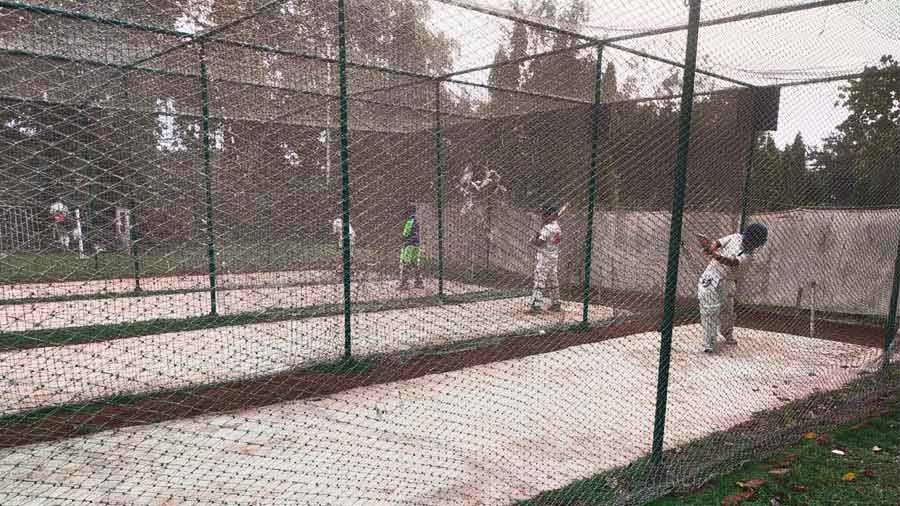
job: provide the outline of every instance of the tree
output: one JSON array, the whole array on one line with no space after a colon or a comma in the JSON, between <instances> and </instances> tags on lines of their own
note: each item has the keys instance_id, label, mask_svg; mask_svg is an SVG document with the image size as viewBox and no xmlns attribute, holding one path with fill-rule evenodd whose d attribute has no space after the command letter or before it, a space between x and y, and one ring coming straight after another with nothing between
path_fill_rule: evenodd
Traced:
<instances>
[{"instance_id":1,"label":"tree","mask_svg":"<svg viewBox=\"0 0 900 506\"><path fill-rule=\"evenodd\" d=\"M528 51L528 34L525 25L517 23L509 33L508 49L501 45L496 52L494 59L494 66L490 71L488 81L489 85L500 88L514 90L519 89L522 81L522 65L508 62L524 57ZM490 113L497 115L508 115L515 114L519 111L517 98L515 93L496 90L490 90L490 101L487 108ZM514 7L518 8L517 2Z\"/></svg>"},{"instance_id":2,"label":"tree","mask_svg":"<svg viewBox=\"0 0 900 506\"><path fill-rule=\"evenodd\" d=\"M866 68L861 77L850 81L848 85L842 87L837 105L846 107L849 111L848 117L812 156L816 170L831 186L830 202L837 205L868 206L897 205L900 201L900 108L900 63L889 54L881 58L878 66Z\"/></svg>"},{"instance_id":3,"label":"tree","mask_svg":"<svg viewBox=\"0 0 900 506\"><path fill-rule=\"evenodd\" d=\"M529 74L523 81L523 89L540 93L562 96L588 98L593 96L595 69L595 55L592 50L582 54L576 50L564 51L578 44L580 40L558 32L533 29L534 46L537 51L563 51L553 55L532 60L529 69ZM533 10L535 15L568 27L577 27L589 21L589 10L583 0L574 0L567 9L558 12L556 2L549 0L538 0Z\"/></svg>"},{"instance_id":4,"label":"tree","mask_svg":"<svg viewBox=\"0 0 900 506\"><path fill-rule=\"evenodd\" d=\"M614 102L623 100L628 97L620 90L616 72L616 65L611 61L607 62L605 70L602 74L602 98L603 102Z\"/></svg>"},{"instance_id":5,"label":"tree","mask_svg":"<svg viewBox=\"0 0 900 506\"><path fill-rule=\"evenodd\" d=\"M779 174L782 188L782 196L785 205L793 207L809 205L813 203L809 198L807 170L806 165L807 157L806 146L799 131L791 144L785 146L780 158Z\"/></svg>"}]
</instances>

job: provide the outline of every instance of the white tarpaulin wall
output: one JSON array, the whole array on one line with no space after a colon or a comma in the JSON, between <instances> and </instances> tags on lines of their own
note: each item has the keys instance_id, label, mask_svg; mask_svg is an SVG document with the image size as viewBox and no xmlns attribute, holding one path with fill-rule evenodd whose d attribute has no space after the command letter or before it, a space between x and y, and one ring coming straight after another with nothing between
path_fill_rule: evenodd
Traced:
<instances>
[{"instance_id":1,"label":"white tarpaulin wall","mask_svg":"<svg viewBox=\"0 0 900 506\"><path fill-rule=\"evenodd\" d=\"M801 209L792 211L751 215L747 222L758 221L769 226L770 236L767 246L757 253L756 263L741 282L738 297L743 304L808 307L813 282L816 310L844 313L886 315L900 220L900 210ZM592 284L596 288L638 292L661 295L664 288L670 213L662 211L600 211L595 216ZM533 219L526 210L500 206L491 221L490 265L486 265L487 233L483 216L477 213L460 214L457 207L446 208L445 257L448 265L466 265L472 261L476 270L502 268L529 277L534 266L534 250L526 246L529 225ZM685 212L683 235L685 247L682 251L678 290L679 297L696 297L696 280L707 264L692 239L695 232L715 238L737 232L738 216L729 213ZM565 234L577 240L568 241L562 259L583 257L583 220L572 219L561 221ZM581 277L581 263L561 261L561 283L579 285ZM420 213L425 238L434 237L434 210L425 208ZM425 240L423 247L428 258L436 258L436 243Z\"/></svg>"}]
</instances>

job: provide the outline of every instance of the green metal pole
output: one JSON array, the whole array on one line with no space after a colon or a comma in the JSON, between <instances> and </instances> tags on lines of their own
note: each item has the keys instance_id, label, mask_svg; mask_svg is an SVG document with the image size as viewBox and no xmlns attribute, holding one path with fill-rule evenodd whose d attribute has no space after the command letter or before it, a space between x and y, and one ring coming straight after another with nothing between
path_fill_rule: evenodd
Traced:
<instances>
[{"instance_id":1,"label":"green metal pole","mask_svg":"<svg viewBox=\"0 0 900 506\"><path fill-rule=\"evenodd\" d=\"M140 263L138 253L136 226L137 226L137 208L136 204L133 200L131 203L131 208L128 213L129 222L128 225L128 230L131 254L133 259L133 272L135 284L134 292L138 292L142 291L140 280Z\"/></svg>"},{"instance_id":2,"label":"green metal pole","mask_svg":"<svg viewBox=\"0 0 900 506\"><path fill-rule=\"evenodd\" d=\"M217 317L217 276L215 242L212 189L210 139L209 116L209 100L208 79L205 52L205 45L201 44L199 49L200 59L200 75L202 110L202 129L204 181L206 197L206 219L208 267L210 291L210 316Z\"/></svg>"},{"instance_id":3,"label":"green metal pole","mask_svg":"<svg viewBox=\"0 0 900 506\"><path fill-rule=\"evenodd\" d=\"M591 279L593 243L593 229L597 187L597 170L599 154L600 113L602 93L602 60L603 44L597 47L594 97L592 107L591 121L592 137L590 163L590 172L588 184L588 208L584 260L583 300L582 319L581 327L587 329L589 325L589 310Z\"/></svg>"},{"instance_id":4,"label":"green metal pole","mask_svg":"<svg viewBox=\"0 0 900 506\"><path fill-rule=\"evenodd\" d=\"M668 255L668 260L664 301L664 313L661 328L661 337L655 417L651 459L651 464L661 464L663 448L669 374L679 261L687 167L689 151L697 48L699 31L700 9L701 0L690 0L689 22L683 81L683 94L681 99L679 133L674 174L675 178L674 185Z\"/></svg>"},{"instance_id":5,"label":"green metal pole","mask_svg":"<svg viewBox=\"0 0 900 506\"><path fill-rule=\"evenodd\" d=\"M752 188L752 176L753 160L757 142L757 132L752 130L750 144L745 172L745 177L743 185L740 221L739 229L742 234L745 228Z\"/></svg>"},{"instance_id":6,"label":"green metal pole","mask_svg":"<svg viewBox=\"0 0 900 506\"><path fill-rule=\"evenodd\" d=\"M436 152L436 214L437 220L438 278L438 296L439 300L443 300L444 294L444 232L443 209L444 204L443 199L444 165L442 118L442 104L441 99L442 81L438 80L435 83L435 100L434 133Z\"/></svg>"},{"instance_id":7,"label":"green metal pole","mask_svg":"<svg viewBox=\"0 0 900 506\"><path fill-rule=\"evenodd\" d=\"M889 366L891 361L891 349L897 329L897 314L898 298L900 290L900 240L898 240L898 247L895 261L893 281L888 311L888 315L885 328L884 351L884 367Z\"/></svg>"},{"instance_id":8,"label":"green metal pole","mask_svg":"<svg viewBox=\"0 0 900 506\"><path fill-rule=\"evenodd\" d=\"M351 326L351 259L349 226L350 228L350 199L348 112L347 56L346 51L345 1L338 0L338 30L339 68L340 118L340 151L342 186L342 232L343 288L344 320L344 359L349 361L352 357Z\"/></svg>"},{"instance_id":9,"label":"green metal pole","mask_svg":"<svg viewBox=\"0 0 900 506\"><path fill-rule=\"evenodd\" d=\"M98 272L100 267L99 258L99 254L97 254L97 245L96 222L97 217L96 204L97 193L96 182L96 174L90 184L90 194L88 210L88 227L86 236L90 245L94 248L94 267Z\"/></svg>"}]
</instances>

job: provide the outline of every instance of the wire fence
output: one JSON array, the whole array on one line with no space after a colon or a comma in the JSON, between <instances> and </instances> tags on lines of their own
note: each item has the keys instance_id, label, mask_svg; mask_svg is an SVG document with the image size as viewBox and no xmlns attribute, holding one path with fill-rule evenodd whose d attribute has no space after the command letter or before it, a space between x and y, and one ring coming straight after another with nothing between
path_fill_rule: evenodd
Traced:
<instances>
[{"instance_id":1,"label":"wire fence","mask_svg":"<svg viewBox=\"0 0 900 506\"><path fill-rule=\"evenodd\" d=\"M0 497L2 504L509 504L634 504L700 484L799 437L878 410L882 397L898 391L896 335L900 262L900 122L897 117L900 44L896 3L882 1L641 2L442 0L276 0L167 3L0 2L0 350Z\"/></svg>"}]
</instances>

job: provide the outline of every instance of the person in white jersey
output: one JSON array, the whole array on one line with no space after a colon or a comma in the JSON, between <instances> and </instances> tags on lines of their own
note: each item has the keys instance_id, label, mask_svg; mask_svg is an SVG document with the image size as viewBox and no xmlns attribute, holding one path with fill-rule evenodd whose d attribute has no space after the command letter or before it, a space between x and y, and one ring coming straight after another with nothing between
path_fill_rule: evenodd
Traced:
<instances>
[{"instance_id":1,"label":"person in white jersey","mask_svg":"<svg viewBox=\"0 0 900 506\"><path fill-rule=\"evenodd\" d=\"M558 266L562 234L558 219L558 210L552 206L545 206L542 210L542 227L539 233L531 240L530 244L538 249L534 274L534 286L531 304L530 312L539 314L544 308L545 302L549 302L549 310L555 312L561 311L559 295Z\"/></svg>"},{"instance_id":2,"label":"person in white jersey","mask_svg":"<svg viewBox=\"0 0 900 506\"><path fill-rule=\"evenodd\" d=\"M710 261L707 267L700 277L698 284L698 299L704 338L703 351L707 353L715 352L716 341L720 334L725 344L737 344L733 334L735 283L736 279L752 264L755 251L765 245L768 237L768 229L764 224L754 223L747 226L742 234L738 233L723 237L713 242L701 237L701 244Z\"/></svg>"},{"instance_id":3,"label":"person in white jersey","mask_svg":"<svg viewBox=\"0 0 900 506\"><path fill-rule=\"evenodd\" d=\"M343 243L342 228L343 222L342 218L339 216L332 221L332 233L337 236L338 246L338 251L342 259ZM350 250L351 258L354 251L355 233L351 223L349 226Z\"/></svg>"}]
</instances>

